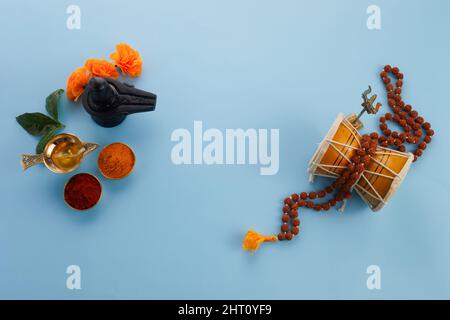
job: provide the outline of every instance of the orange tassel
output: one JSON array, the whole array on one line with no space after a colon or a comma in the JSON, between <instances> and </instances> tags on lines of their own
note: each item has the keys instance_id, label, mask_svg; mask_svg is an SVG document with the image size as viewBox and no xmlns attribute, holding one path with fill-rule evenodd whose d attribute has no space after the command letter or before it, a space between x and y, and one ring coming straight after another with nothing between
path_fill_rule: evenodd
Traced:
<instances>
[{"instance_id":1,"label":"orange tassel","mask_svg":"<svg viewBox=\"0 0 450 320\"><path fill-rule=\"evenodd\" d=\"M266 236L259 234L252 229L250 229L247 233L243 241L242 246L244 250L251 251L255 252L263 242L274 242L278 240L276 236L275 235L271 236Z\"/></svg>"}]
</instances>

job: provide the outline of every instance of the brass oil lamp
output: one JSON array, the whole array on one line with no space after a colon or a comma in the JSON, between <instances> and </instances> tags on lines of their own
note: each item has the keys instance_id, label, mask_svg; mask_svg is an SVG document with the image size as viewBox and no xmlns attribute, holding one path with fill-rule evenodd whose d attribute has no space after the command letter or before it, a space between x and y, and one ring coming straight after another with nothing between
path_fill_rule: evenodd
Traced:
<instances>
[{"instance_id":1,"label":"brass oil lamp","mask_svg":"<svg viewBox=\"0 0 450 320\"><path fill-rule=\"evenodd\" d=\"M72 134L65 133L54 136L46 145L43 152L43 153L35 155L25 154L22 155L21 164L24 169L25 170L37 164L43 163L50 171L57 173L68 173L73 171L78 168L81 162L86 155L97 149L99 145L95 143L83 142L76 136Z\"/></svg>"}]
</instances>

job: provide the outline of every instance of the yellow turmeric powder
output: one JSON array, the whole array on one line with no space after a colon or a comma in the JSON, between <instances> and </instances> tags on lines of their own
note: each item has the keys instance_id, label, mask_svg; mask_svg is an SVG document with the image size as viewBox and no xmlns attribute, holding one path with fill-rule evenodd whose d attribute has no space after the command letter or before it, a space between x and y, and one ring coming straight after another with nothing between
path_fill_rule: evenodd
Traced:
<instances>
[{"instance_id":1,"label":"yellow turmeric powder","mask_svg":"<svg viewBox=\"0 0 450 320\"><path fill-rule=\"evenodd\" d=\"M112 143L104 148L99 155L98 161L98 165L99 169L104 176L111 179L120 179L126 177L132 170L134 166L135 162L135 156L131 148L125 144L121 143Z\"/></svg>"}]
</instances>

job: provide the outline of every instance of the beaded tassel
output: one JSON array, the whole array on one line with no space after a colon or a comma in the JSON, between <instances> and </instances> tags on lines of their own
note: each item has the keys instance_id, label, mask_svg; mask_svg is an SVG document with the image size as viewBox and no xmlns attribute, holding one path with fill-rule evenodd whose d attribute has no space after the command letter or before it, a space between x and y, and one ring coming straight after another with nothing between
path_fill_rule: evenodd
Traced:
<instances>
[{"instance_id":1,"label":"beaded tassel","mask_svg":"<svg viewBox=\"0 0 450 320\"><path fill-rule=\"evenodd\" d=\"M242 244L244 250L251 251L255 252L263 242L272 242L277 241L277 237L275 235L271 236L265 236L260 234L256 232L252 229L250 229L247 233Z\"/></svg>"}]
</instances>

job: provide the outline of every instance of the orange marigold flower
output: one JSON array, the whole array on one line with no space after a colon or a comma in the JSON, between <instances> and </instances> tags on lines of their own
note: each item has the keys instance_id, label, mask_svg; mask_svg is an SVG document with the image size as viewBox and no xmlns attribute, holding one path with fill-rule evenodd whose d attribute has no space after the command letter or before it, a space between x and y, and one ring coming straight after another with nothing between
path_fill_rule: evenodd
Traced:
<instances>
[{"instance_id":1,"label":"orange marigold flower","mask_svg":"<svg viewBox=\"0 0 450 320\"><path fill-rule=\"evenodd\" d=\"M82 94L86 85L91 77L90 73L88 71L85 67L80 67L75 70L69 77L67 83L67 88L66 92L67 96L70 100L76 101Z\"/></svg>"},{"instance_id":2,"label":"orange marigold flower","mask_svg":"<svg viewBox=\"0 0 450 320\"><path fill-rule=\"evenodd\" d=\"M142 61L138 52L126 44L122 43L117 45L116 46L116 51L110 55L110 58L115 61L116 66L119 67L123 74L127 74L130 76L135 77L139 76L142 70Z\"/></svg>"},{"instance_id":3,"label":"orange marigold flower","mask_svg":"<svg viewBox=\"0 0 450 320\"><path fill-rule=\"evenodd\" d=\"M93 76L100 77L110 77L116 79L119 75L119 74L116 68L112 63L107 61L104 59L101 60L97 59L89 59L85 61L85 66Z\"/></svg>"}]
</instances>

